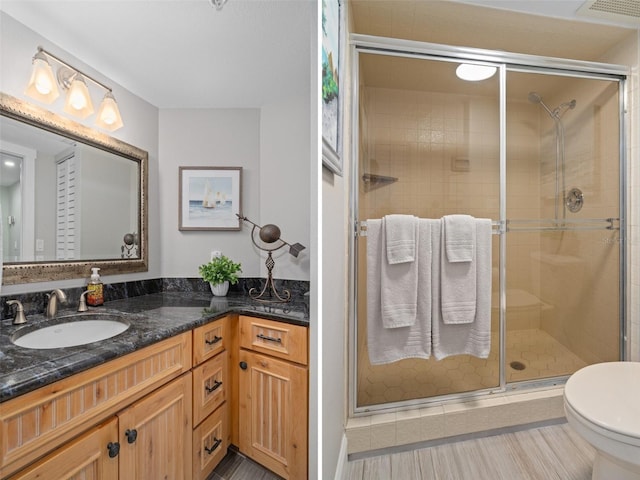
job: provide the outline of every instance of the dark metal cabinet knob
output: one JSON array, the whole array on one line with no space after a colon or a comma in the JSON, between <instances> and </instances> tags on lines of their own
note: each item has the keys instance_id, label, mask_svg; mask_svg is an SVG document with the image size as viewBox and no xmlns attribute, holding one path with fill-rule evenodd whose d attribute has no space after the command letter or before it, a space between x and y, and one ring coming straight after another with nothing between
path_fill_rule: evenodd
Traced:
<instances>
[{"instance_id":1,"label":"dark metal cabinet knob","mask_svg":"<svg viewBox=\"0 0 640 480\"><path fill-rule=\"evenodd\" d=\"M125 432L125 434L127 438L128 443L131 444L135 442L137 438L137 430L133 429L131 430L127 429Z\"/></svg>"},{"instance_id":2,"label":"dark metal cabinet knob","mask_svg":"<svg viewBox=\"0 0 640 480\"><path fill-rule=\"evenodd\" d=\"M109 458L115 458L119 453L120 448L120 444L117 442L109 442L107 446Z\"/></svg>"},{"instance_id":3,"label":"dark metal cabinet knob","mask_svg":"<svg viewBox=\"0 0 640 480\"><path fill-rule=\"evenodd\" d=\"M248 367L247 363L243 361L242 360L239 364L240 368L244 370L246 370Z\"/></svg>"}]
</instances>

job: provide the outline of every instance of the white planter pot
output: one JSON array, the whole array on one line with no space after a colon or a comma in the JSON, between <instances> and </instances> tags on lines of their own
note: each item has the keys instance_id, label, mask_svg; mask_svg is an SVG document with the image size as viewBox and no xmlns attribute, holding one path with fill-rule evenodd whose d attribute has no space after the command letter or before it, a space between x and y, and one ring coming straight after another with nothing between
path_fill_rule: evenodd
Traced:
<instances>
[{"instance_id":1,"label":"white planter pot","mask_svg":"<svg viewBox=\"0 0 640 480\"><path fill-rule=\"evenodd\" d=\"M228 292L229 288L229 283L230 282L226 281L225 282L218 284L214 285L214 284L210 282L210 287L212 292L214 296L226 296Z\"/></svg>"}]
</instances>

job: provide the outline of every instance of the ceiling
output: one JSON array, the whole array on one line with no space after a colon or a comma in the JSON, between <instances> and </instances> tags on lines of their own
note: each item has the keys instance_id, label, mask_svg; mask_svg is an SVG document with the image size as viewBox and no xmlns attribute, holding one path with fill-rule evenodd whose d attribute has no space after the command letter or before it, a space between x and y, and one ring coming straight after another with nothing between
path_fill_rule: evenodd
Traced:
<instances>
[{"instance_id":1,"label":"ceiling","mask_svg":"<svg viewBox=\"0 0 640 480\"><path fill-rule=\"evenodd\" d=\"M230 0L219 12L206 0L0 0L0 9L115 82L158 108L229 108L258 107L274 102L296 91L309 88L312 51L312 15L317 0ZM577 16L575 12L585 2L581 0L350 0L356 32L449 44L589 60L596 59L631 32L630 27L590 23L590 19ZM530 15L535 11L548 16Z\"/></svg>"},{"instance_id":2,"label":"ceiling","mask_svg":"<svg viewBox=\"0 0 640 480\"><path fill-rule=\"evenodd\" d=\"M206 0L0 0L0 9L115 82L158 108L251 108L263 106L302 89L308 90L310 85L311 31L311 14L316 3L312 0L230 0L219 12Z\"/></svg>"},{"instance_id":3,"label":"ceiling","mask_svg":"<svg viewBox=\"0 0 640 480\"><path fill-rule=\"evenodd\" d=\"M506 50L511 52L583 60L598 61L602 55L635 31L639 27L594 23L576 15L574 11L586 2L579 0L554 0L550 1L534 0L477 0L473 1L435 0L351 0L355 32L359 33L451 45L497 50ZM554 16L533 15L525 10L554 12ZM485 7L502 6L519 7L519 11ZM550 8L550 4L556 5L556 9Z\"/></svg>"}]
</instances>

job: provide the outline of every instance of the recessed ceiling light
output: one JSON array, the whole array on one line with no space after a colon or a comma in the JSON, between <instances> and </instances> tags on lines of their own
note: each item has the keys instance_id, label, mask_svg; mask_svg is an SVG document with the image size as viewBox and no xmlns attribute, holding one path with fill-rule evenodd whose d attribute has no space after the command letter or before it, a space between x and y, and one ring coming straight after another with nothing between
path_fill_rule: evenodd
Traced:
<instances>
[{"instance_id":1,"label":"recessed ceiling light","mask_svg":"<svg viewBox=\"0 0 640 480\"><path fill-rule=\"evenodd\" d=\"M493 66L479 65L475 64L460 64L456 70L456 75L460 78L467 81L479 81L487 79L493 76L496 72L497 68Z\"/></svg>"}]
</instances>

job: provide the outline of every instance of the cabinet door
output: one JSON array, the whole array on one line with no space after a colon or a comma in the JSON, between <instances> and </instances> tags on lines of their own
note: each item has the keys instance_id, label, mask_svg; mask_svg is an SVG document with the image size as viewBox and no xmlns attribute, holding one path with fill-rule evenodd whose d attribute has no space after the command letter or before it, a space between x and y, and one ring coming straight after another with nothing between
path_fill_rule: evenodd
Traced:
<instances>
[{"instance_id":1,"label":"cabinet door","mask_svg":"<svg viewBox=\"0 0 640 480\"><path fill-rule=\"evenodd\" d=\"M308 369L295 364L241 349L239 357L240 362L239 381L239 450L286 479L299 480L307 478L307 422L308 400Z\"/></svg>"},{"instance_id":2,"label":"cabinet door","mask_svg":"<svg viewBox=\"0 0 640 480\"><path fill-rule=\"evenodd\" d=\"M113 480L118 478L118 455L110 457L108 445L114 445L118 440L117 420L115 417L107 422L95 428L26 469L11 478L11 480L33 480L40 479L73 480Z\"/></svg>"},{"instance_id":3,"label":"cabinet door","mask_svg":"<svg viewBox=\"0 0 640 480\"><path fill-rule=\"evenodd\" d=\"M192 460L192 390L191 373L189 372L140 400L119 414L120 462L120 480L156 480L160 479L191 480Z\"/></svg>"}]
</instances>

